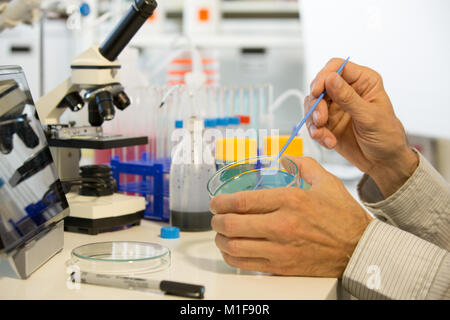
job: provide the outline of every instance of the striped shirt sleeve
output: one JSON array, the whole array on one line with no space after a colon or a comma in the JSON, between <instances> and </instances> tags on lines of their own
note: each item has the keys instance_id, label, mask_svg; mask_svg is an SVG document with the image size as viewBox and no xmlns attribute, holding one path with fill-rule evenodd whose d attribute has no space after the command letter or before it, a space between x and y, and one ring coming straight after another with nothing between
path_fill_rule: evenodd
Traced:
<instances>
[{"instance_id":1,"label":"striped shirt sleeve","mask_svg":"<svg viewBox=\"0 0 450 320\"><path fill-rule=\"evenodd\" d=\"M402 187L389 197L385 199L374 181L367 174L363 177L358 186L358 192L363 204L377 217L369 225L359 242L348 264L343 276L343 285L354 296L361 299L450 299L450 256L448 251L450 246L450 187L425 158L419 153L419 164L417 169Z\"/></svg>"},{"instance_id":2,"label":"striped shirt sleeve","mask_svg":"<svg viewBox=\"0 0 450 320\"><path fill-rule=\"evenodd\" d=\"M398 191L385 200L374 181L369 176L364 175L358 186L358 194L365 207L375 216L381 220L392 225L396 226L436 245L450 251L450 186L423 156L419 152L419 165L413 174Z\"/></svg>"},{"instance_id":3,"label":"striped shirt sleeve","mask_svg":"<svg viewBox=\"0 0 450 320\"><path fill-rule=\"evenodd\" d=\"M447 251L410 233L374 218L365 231L356 248L344 272L342 285L352 295L360 299L450 299L449 287L450 283L450 257Z\"/></svg>"}]
</instances>

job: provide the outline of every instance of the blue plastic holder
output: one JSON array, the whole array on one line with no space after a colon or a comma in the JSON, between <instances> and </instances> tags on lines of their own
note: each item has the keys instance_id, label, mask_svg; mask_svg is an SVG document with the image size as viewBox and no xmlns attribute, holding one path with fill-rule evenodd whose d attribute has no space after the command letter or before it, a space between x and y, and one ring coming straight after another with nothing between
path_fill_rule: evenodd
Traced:
<instances>
[{"instance_id":1,"label":"blue plastic holder","mask_svg":"<svg viewBox=\"0 0 450 320\"><path fill-rule=\"evenodd\" d=\"M151 160L148 153L142 153L140 160L122 162L118 156L111 157L111 164L113 176L117 183L119 192L138 194L146 198L146 209L144 214L144 218L152 220L163 221L168 222L170 218L169 203L169 182L170 158ZM136 175L137 181L131 182L121 181L121 174L132 175Z\"/></svg>"}]
</instances>

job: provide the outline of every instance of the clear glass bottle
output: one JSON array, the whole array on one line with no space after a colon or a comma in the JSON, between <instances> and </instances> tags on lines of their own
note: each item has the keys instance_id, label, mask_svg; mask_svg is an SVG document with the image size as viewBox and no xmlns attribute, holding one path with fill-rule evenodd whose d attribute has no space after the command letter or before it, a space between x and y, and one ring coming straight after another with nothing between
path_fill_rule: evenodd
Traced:
<instances>
[{"instance_id":1,"label":"clear glass bottle","mask_svg":"<svg viewBox=\"0 0 450 320\"><path fill-rule=\"evenodd\" d=\"M205 140L204 141L204 159L205 161L207 156L211 161L215 161L214 160L216 141L219 131L217 128L217 119L215 118L206 118L204 121L204 127L205 131L203 136Z\"/></svg>"},{"instance_id":2,"label":"clear glass bottle","mask_svg":"<svg viewBox=\"0 0 450 320\"><path fill-rule=\"evenodd\" d=\"M204 161L203 156L203 151L204 147L203 138L204 124L203 120L196 117L191 117L183 124L187 134L174 150L170 172L170 224L178 228L182 231L205 231L211 229L211 222L212 214L209 210L209 197L206 187L209 178L216 172L214 161Z\"/></svg>"}]
</instances>

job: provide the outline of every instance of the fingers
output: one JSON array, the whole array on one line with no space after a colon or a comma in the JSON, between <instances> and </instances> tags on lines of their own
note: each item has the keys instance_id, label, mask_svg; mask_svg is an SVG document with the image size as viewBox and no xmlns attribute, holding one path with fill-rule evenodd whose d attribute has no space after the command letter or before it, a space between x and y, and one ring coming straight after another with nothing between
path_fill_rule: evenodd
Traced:
<instances>
[{"instance_id":1,"label":"fingers","mask_svg":"<svg viewBox=\"0 0 450 320\"><path fill-rule=\"evenodd\" d=\"M323 126L327 123L328 119L328 108L327 103L325 100L321 100L316 107L315 110L308 119L307 123L314 124L317 126ZM305 115L306 115L312 106L313 106L317 99L309 95L305 99L304 103L304 107Z\"/></svg>"},{"instance_id":2,"label":"fingers","mask_svg":"<svg viewBox=\"0 0 450 320\"><path fill-rule=\"evenodd\" d=\"M311 124L308 128L311 138L317 141L323 146L329 149L331 149L335 147L337 143L337 140L334 134L326 127L317 128L314 124Z\"/></svg>"},{"instance_id":3,"label":"fingers","mask_svg":"<svg viewBox=\"0 0 450 320\"><path fill-rule=\"evenodd\" d=\"M346 60L338 58L333 58L328 62L322 70L318 73L316 77L312 82L310 87L312 96L317 98L325 89L325 80L328 75L333 72L335 73L343 63ZM364 67L358 65L350 61L346 65L342 72L342 76L345 80L347 82L351 84L359 79L364 69Z\"/></svg>"},{"instance_id":4,"label":"fingers","mask_svg":"<svg viewBox=\"0 0 450 320\"><path fill-rule=\"evenodd\" d=\"M273 268L270 260L263 258L236 257L230 255L222 251L222 255L226 263L232 267L238 268L244 270L256 271L261 272L265 272L270 273Z\"/></svg>"},{"instance_id":5,"label":"fingers","mask_svg":"<svg viewBox=\"0 0 450 320\"><path fill-rule=\"evenodd\" d=\"M352 117L358 120L364 118L370 110L370 106L368 102L363 99L341 76L336 73L329 73L325 80L325 84L328 96L344 110L348 112Z\"/></svg>"},{"instance_id":6,"label":"fingers","mask_svg":"<svg viewBox=\"0 0 450 320\"><path fill-rule=\"evenodd\" d=\"M311 100L308 105L312 105L312 100L317 98L325 89L329 98L352 116L356 121L363 121L368 119L367 112L370 112L370 104L359 95L365 93L381 82L381 78L377 73L370 69L348 61L340 76L336 72L345 60L338 58L332 58L326 65L317 75L311 84ZM322 127L325 115L321 109L316 117L317 121L311 120L317 127ZM324 145L324 139L320 142Z\"/></svg>"},{"instance_id":7,"label":"fingers","mask_svg":"<svg viewBox=\"0 0 450 320\"><path fill-rule=\"evenodd\" d=\"M223 252L231 256L236 257L262 258L273 259L280 255L281 247L280 249L280 244L263 239L237 238L230 238L225 236L221 234L217 234L215 239L215 243L218 248Z\"/></svg>"},{"instance_id":8,"label":"fingers","mask_svg":"<svg viewBox=\"0 0 450 320\"><path fill-rule=\"evenodd\" d=\"M277 195L281 196L283 193L282 189L277 188L277 189L264 190L246 191L239 192L232 194L225 194L217 196L210 201L210 211L215 214L234 213L242 214L261 213L268 213L279 209L280 205Z\"/></svg>"},{"instance_id":9,"label":"fingers","mask_svg":"<svg viewBox=\"0 0 450 320\"><path fill-rule=\"evenodd\" d=\"M229 213L231 214L223 214L212 216L211 225L214 231L228 237L236 237L259 238L266 238L271 236L267 230L267 225L271 223L265 214L257 215L246 215Z\"/></svg>"},{"instance_id":10,"label":"fingers","mask_svg":"<svg viewBox=\"0 0 450 320\"><path fill-rule=\"evenodd\" d=\"M330 173L325 170L317 161L312 158L308 157L301 157L283 156L288 158L297 164L299 171L300 178L304 179L305 181L313 187L329 177Z\"/></svg>"},{"instance_id":11,"label":"fingers","mask_svg":"<svg viewBox=\"0 0 450 320\"><path fill-rule=\"evenodd\" d=\"M326 126L329 120L329 113L327 103L324 98L318 104L315 110L312 114L307 120L306 125L311 138L319 142L323 146L329 149L331 149L335 147L337 143L337 140L335 136ZM309 111L312 106L313 106L317 99L311 96L306 96L304 104L305 114Z\"/></svg>"}]
</instances>

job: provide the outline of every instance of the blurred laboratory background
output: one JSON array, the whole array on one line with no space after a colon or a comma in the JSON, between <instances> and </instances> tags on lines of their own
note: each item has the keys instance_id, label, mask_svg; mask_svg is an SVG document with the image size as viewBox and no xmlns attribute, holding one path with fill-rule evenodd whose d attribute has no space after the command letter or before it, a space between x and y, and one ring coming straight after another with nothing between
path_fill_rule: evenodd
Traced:
<instances>
[{"instance_id":1,"label":"blurred laboratory background","mask_svg":"<svg viewBox=\"0 0 450 320\"><path fill-rule=\"evenodd\" d=\"M191 114L187 106L189 98L184 90L186 72L199 71L206 76L206 88L201 96L202 118L213 119L240 116L240 125L256 128L279 129L281 134L288 135L303 116L303 98L309 91L309 83L330 58L350 56L352 61L374 68L383 76L385 87L392 100L397 115L405 126L411 144L422 152L450 182L450 80L448 76L450 65L449 18L450 2L445 0L364 0L165 0L158 2L157 9L120 55L121 81L132 101L131 107L103 125L104 132L146 135L150 141L146 147L136 147L130 151L119 150L105 151L83 150L83 164L108 162L113 155L124 161L138 159L144 151L154 159L170 157L172 145L170 138L171 131ZM0 32L0 60L2 65L16 64L23 67L35 102L70 76L72 59L93 45L99 45L131 6L132 0L72 0L60 1L46 0L41 2L38 17L32 25L21 24ZM303 154L313 156L344 180L361 174L334 152L325 150L309 139L304 127L301 132ZM65 115L68 120L82 123L88 118L81 113ZM168 102L163 108L158 108L163 100Z\"/></svg>"},{"instance_id":2,"label":"blurred laboratory background","mask_svg":"<svg viewBox=\"0 0 450 320\"><path fill-rule=\"evenodd\" d=\"M68 262L75 264L84 255L89 271L104 273L119 271L128 276L154 266L171 267L169 274L207 284L223 300L223 288L230 288L230 297L238 298L235 284L214 255L219 253L210 234L196 235L199 231L211 230L210 199L223 193L288 186L309 189L310 185L298 177L299 169L293 162L282 167L273 166L281 154L313 157L341 180L354 198L358 200L357 185L363 173L334 151L325 149L310 138L305 125L297 134L297 126L304 117L303 103L310 90L310 83L331 58L338 57L372 68L380 73L396 114L404 126L410 145L420 151L450 183L450 0L22 0L0 0L0 257L6 252L23 279L64 248L47 273L61 289L40 290L47 275L34 277L36 286L16 287L3 279L1 294L28 298L50 294L58 298L86 297L68 289L74 278L67 279ZM99 242L124 240L155 241L172 248L161 254L144 245L142 251L127 241L86 249L82 255L72 250L72 259L63 263L73 248L87 241L85 235L100 235ZM323 296L329 299L340 286L336 282L314 282L314 289L289 279L292 288L306 290L306 294L294 295L292 290L282 290L288 296L313 298L321 284L330 283ZM266 294L278 293L279 283L269 279ZM263 282L257 282L254 292L260 294ZM102 295L92 290L94 299ZM258 273L257 281L267 278Z\"/></svg>"}]
</instances>

